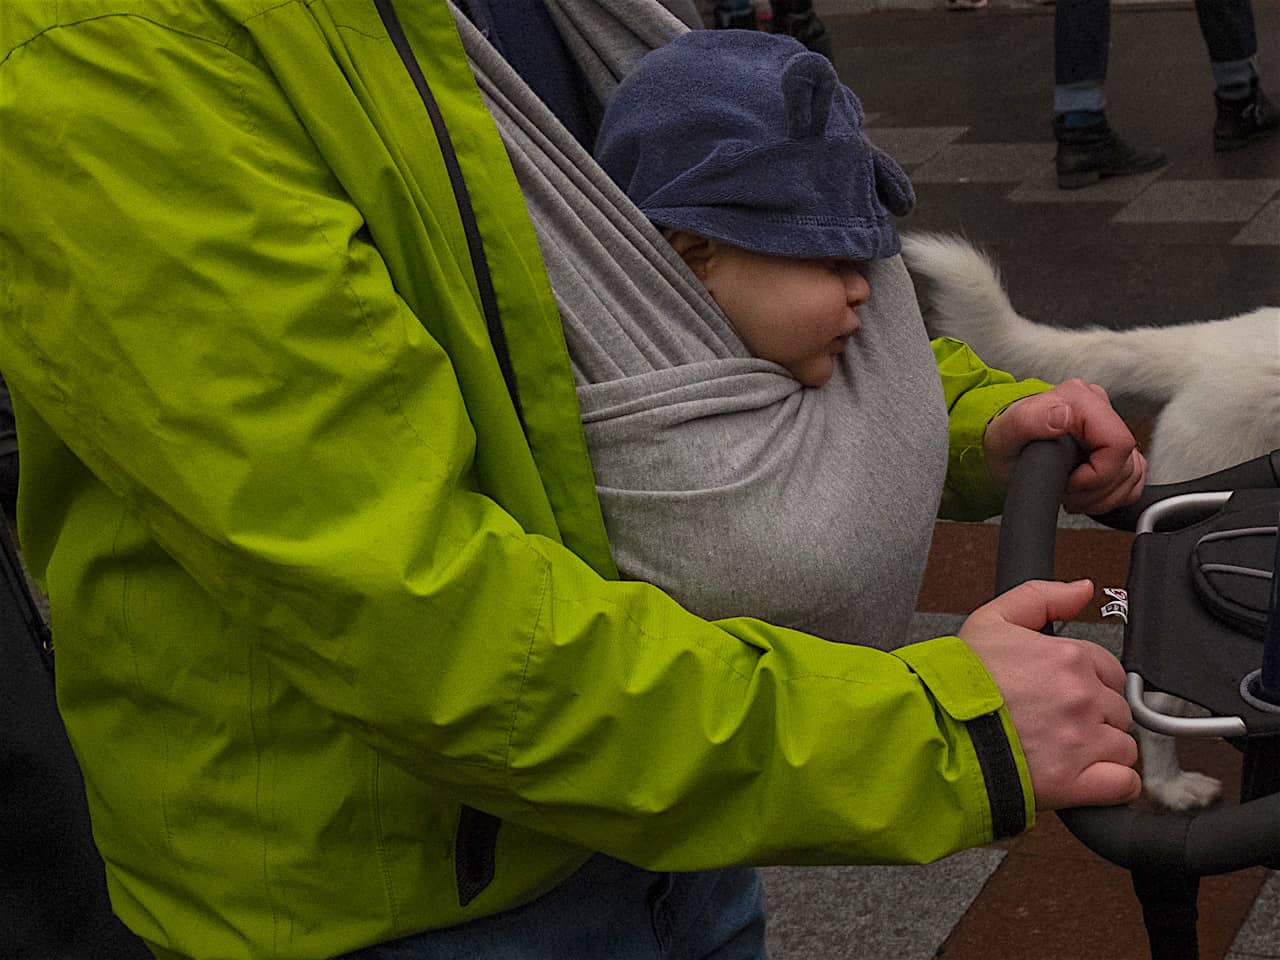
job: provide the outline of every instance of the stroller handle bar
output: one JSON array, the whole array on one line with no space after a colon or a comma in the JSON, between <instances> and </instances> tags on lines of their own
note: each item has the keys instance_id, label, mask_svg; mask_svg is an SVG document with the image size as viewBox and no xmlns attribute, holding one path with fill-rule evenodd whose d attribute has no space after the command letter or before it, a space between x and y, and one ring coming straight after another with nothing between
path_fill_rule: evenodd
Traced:
<instances>
[{"instance_id":1,"label":"stroller handle bar","mask_svg":"<svg viewBox=\"0 0 1280 960\"><path fill-rule=\"evenodd\" d=\"M1192 877L1220 874L1280 860L1280 794L1271 794L1237 806L1217 808L1191 816L1155 813L1124 806L1070 808L1057 811L1064 824L1086 847L1127 870L1156 866L1167 872ZM1053 579L1058 506L1069 476L1084 456L1072 437L1030 443L1022 452L1008 488L997 557L996 593L1000 594L1030 579ZM1133 529L1140 514L1153 503L1173 495L1239 488L1268 488L1280 486L1280 454L1280 449L1234 467L1185 483L1147 487L1139 503L1094 519L1124 529Z\"/></svg>"},{"instance_id":2,"label":"stroller handle bar","mask_svg":"<svg viewBox=\"0 0 1280 960\"><path fill-rule=\"evenodd\" d=\"M1145 681L1139 673L1129 672L1126 676L1125 695L1135 720L1147 729L1170 736L1231 738L1246 736L1248 732L1247 726L1242 718L1235 716L1203 717L1185 717L1161 713L1147 706L1144 699Z\"/></svg>"}]
</instances>

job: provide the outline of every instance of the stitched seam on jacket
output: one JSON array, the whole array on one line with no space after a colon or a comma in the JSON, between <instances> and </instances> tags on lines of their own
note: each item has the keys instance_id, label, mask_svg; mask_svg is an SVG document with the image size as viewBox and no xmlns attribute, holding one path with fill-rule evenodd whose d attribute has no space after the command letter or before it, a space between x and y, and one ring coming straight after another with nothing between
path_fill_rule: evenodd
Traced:
<instances>
[{"instance_id":1,"label":"stitched seam on jacket","mask_svg":"<svg viewBox=\"0 0 1280 960\"><path fill-rule=\"evenodd\" d=\"M231 38L220 40L195 34L136 13L110 13L53 25L42 30L17 45L0 58L0 67L4 66L12 55L51 32L77 27L85 24L114 19L130 20L145 23L160 29L227 50ZM286 0L285 5L294 0Z\"/></svg>"},{"instance_id":2,"label":"stitched seam on jacket","mask_svg":"<svg viewBox=\"0 0 1280 960\"><path fill-rule=\"evenodd\" d=\"M140 696L145 694L146 687L142 679L138 653L133 640L134 633L129 612L131 577L127 570L122 578L120 590L120 605L121 631L129 649L137 692ZM167 851L171 859L178 859L173 844L173 834L168 817L168 807L165 791L170 765L169 732L161 719L160 726L163 752L162 765L163 774L159 779L160 811ZM122 506L112 542L111 553L114 560L119 556L119 540L124 530L126 513Z\"/></svg>"},{"instance_id":3,"label":"stitched seam on jacket","mask_svg":"<svg viewBox=\"0 0 1280 960\"><path fill-rule=\"evenodd\" d=\"M513 705L507 733L506 747L502 761L502 768L510 782L510 761L519 715L524 702L527 683L537 641L547 609L550 592L550 563L544 558L540 558L542 562L542 576L540 585L536 616L531 630L519 683Z\"/></svg>"},{"instance_id":4,"label":"stitched seam on jacket","mask_svg":"<svg viewBox=\"0 0 1280 960\"><path fill-rule=\"evenodd\" d=\"M254 750L256 771L254 807L262 846L264 895L271 915L272 947L274 953L278 953L281 921L281 916L273 886L270 867L271 840L274 830L270 809L264 818L261 792L263 771L263 759L259 743L253 696L253 675L252 666L254 649L251 643L248 650L250 682L248 697L250 727ZM240 80L239 71L244 63L239 57L231 62L235 100L240 110L240 122L247 136L255 142L259 139L257 126L249 119L250 115L244 84ZM271 696L270 666L268 662L267 670L268 704ZM225 53L231 53L223 48Z\"/></svg>"},{"instance_id":5,"label":"stitched seam on jacket","mask_svg":"<svg viewBox=\"0 0 1280 960\"><path fill-rule=\"evenodd\" d=\"M398 936L401 932L400 915L398 902L396 898L380 803L380 778L381 756L373 750L370 777L370 787L372 808L376 834L376 846L380 870L383 878L384 888L391 914L393 930Z\"/></svg>"}]
</instances>

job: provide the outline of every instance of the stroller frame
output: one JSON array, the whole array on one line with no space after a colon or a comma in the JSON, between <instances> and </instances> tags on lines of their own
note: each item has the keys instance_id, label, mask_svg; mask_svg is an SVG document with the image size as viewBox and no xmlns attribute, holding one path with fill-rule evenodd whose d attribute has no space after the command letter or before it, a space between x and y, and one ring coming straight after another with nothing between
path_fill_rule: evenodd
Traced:
<instances>
[{"instance_id":1,"label":"stroller frame","mask_svg":"<svg viewBox=\"0 0 1280 960\"><path fill-rule=\"evenodd\" d=\"M1057 811L1065 826L1091 850L1129 871L1143 910L1153 960L1198 960L1196 901L1200 877L1280 862L1280 737L1273 735L1245 740L1242 803L1189 816L1141 811L1125 806L1078 808ZM1078 444L1070 437L1033 443L1024 450L1009 485L997 559L996 593L1001 593L1028 579L1052 579L1058 504L1070 474L1083 457ZM1150 533L1175 512L1192 510L1201 518L1225 504L1235 489L1280 489L1280 454L1280 449L1246 463L1187 483L1148 488L1139 503L1096 519L1113 527ZM1126 693L1136 720L1149 721L1156 732L1238 738L1246 731L1240 717L1181 718L1157 713L1143 703L1144 678L1138 671L1127 672ZM1273 573L1268 641L1280 646L1280 587ZM1273 653L1263 659L1280 663Z\"/></svg>"}]
</instances>

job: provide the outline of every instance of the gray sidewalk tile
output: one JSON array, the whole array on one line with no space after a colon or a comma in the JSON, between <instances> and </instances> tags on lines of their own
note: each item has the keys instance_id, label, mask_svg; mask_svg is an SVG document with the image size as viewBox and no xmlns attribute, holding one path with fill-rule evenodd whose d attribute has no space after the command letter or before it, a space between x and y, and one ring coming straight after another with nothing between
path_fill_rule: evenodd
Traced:
<instances>
[{"instance_id":1,"label":"gray sidewalk tile","mask_svg":"<svg viewBox=\"0 0 1280 960\"><path fill-rule=\"evenodd\" d=\"M1280 188L1280 180L1263 179L1249 180L1164 180L1152 184L1112 218L1113 222L1148 223L1195 221L1208 222L1244 222L1252 219Z\"/></svg>"},{"instance_id":2,"label":"gray sidewalk tile","mask_svg":"<svg viewBox=\"0 0 1280 960\"><path fill-rule=\"evenodd\" d=\"M926 866L860 867L772 867L762 870L769 921L768 948L771 960L811 960L816 957L856 957L860 960L931 960L1004 857L1004 850L982 848L966 851Z\"/></svg>"},{"instance_id":3,"label":"gray sidewalk tile","mask_svg":"<svg viewBox=\"0 0 1280 960\"><path fill-rule=\"evenodd\" d=\"M1235 245L1280 245L1280 196L1277 196L1254 217L1230 242Z\"/></svg>"},{"instance_id":4,"label":"gray sidewalk tile","mask_svg":"<svg viewBox=\"0 0 1280 960\"><path fill-rule=\"evenodd\" d=\"M918 642L938 637L956 635L968 614L946 613L928 613L916 612L913 616L909 627L908 636L909 642Z\"/></svg>"},{"instance_id":5,"label":"gray sidewalk tile","mask_svg":"<svg viewBox=\"0 0 1280 960\"><path fill-rule=\"evenodd\" d=\"M1236 937L1226 960L1273 960L1280 957L1280 876L1273 873L1268 879Z\"/></svg>"},{"instance_id":6,"label":"gray sidewalk tile","mask_svg":"<svg viewBox=\"0 0 1280 960\"><path fill-rule=\"evenodd\" d=\"M1007 199L1021 203L1072 203L1129 202L1138 196L1163 174L1164 170L1135 176L1107 178L1085 188L1063 190L1057 186L1056 171L1049 163L1034 177L1023 182L1008 195Z\"/></svg>"},{"instance_id":7,"label":"gray sidewalk tile","mask_svg":"<svg viewBox=\"0 0 1280 960\"><path fill-rule=\"evenodd\" d=\"M949 144L911 174L912 180L919 183L1019 182L1034 178L1047 167L1052 165L1054 146L1047 143L989 143L985 144Z\"/></svg>"},{"instance_id":8,"label":"gray sidewalk tile","mask_svg":"<svg viewBox=\"0 0 1280 960\"><path fill-rule=\"evenodd\" d=\"M969 128L965 126L945 126L941 127L867 127L866 134L871 141L903 165L914 165L924 163L965 133Z\"/></svg>"}]
</instances>

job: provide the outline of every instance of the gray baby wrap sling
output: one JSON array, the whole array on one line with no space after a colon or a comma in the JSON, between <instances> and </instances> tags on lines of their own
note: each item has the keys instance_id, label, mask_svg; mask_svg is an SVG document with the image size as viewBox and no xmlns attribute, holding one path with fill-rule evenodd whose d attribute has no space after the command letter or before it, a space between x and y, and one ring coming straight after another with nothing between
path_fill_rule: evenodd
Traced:
<instances>
[{"instance_id":1,"label":"gray baby wrap sling","mask_svg":"<svg viewBox=\"0 0 1280 960\"><path fill-rule=\"evenodd\" d=\"M470 23L459 15L459 28L489 110L497 123L528 206L558 304L577 382L581 414L614 558L623 576L655 584L705 619L749 615L833 640L890 648L904 642L923 571L946 468L947 422L941 387L909 278L899 258L875 262L869 274L871 301L859 311L864 328L845 351L829 384L807 389L773 362L753 358L697 280L658 232ZM685 30L687 25L654 0L546 0L553 19L600 103L639 57Z\"/></svg>"}]
</instances>

